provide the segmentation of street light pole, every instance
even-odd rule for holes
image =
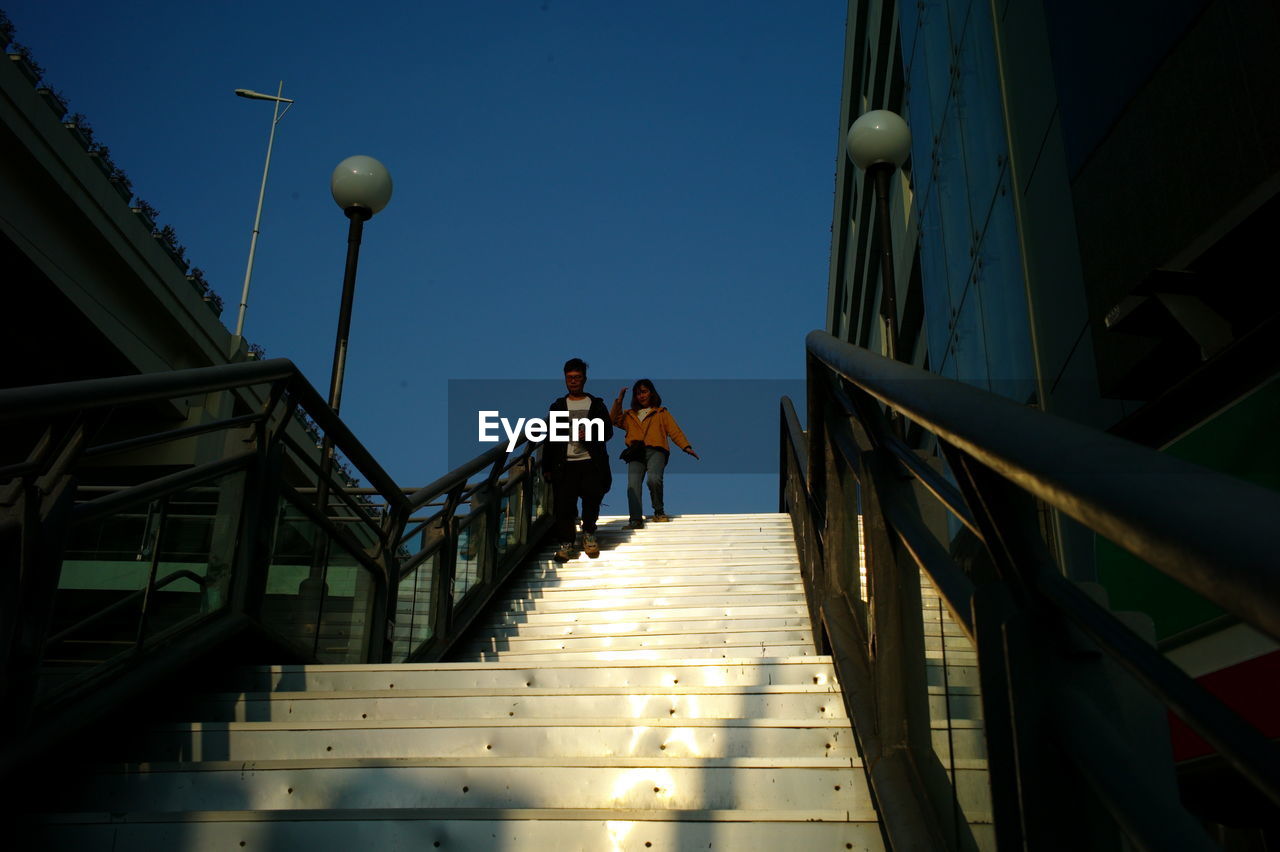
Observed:
[[[283,116],[293,104],[293,100],[282,98],[283,81],[280,81],[277,95],[273,96],[246,89],[235,89],[235,95],[250,99],[269,100],[275,103],[264,168],[253,226],[246,271],[239,308],[235,334],[236,338],[242,338],[245,316],[257,241],[260,231],[260,224],[265,194],[265,188],[270,165],[276,127]],[[287,104],[283,112],[280,109],[281,103]]]
[[[392,191],[391,177],[385,167],[377,160],[362,154],[343,160],[335,169],[331,178],[331,190],[334,200],[350,220],[341,304],[331,377],[329,404],[335,413],[339,412],[346,362],[356,273],[364,223],[388,204]]]
[[[849,129],[847,136],[847,148],[850,159],[872,179],[877,201],[878,230],[881,253],[880,261],[882,288],[880,312],[884,322],[885,355],[892,360],[897,360],[898,322],[889,199],[890,177],[905,162],[910,153],[910,133],[906,122],[897,114],[887,110],[872,110],[860,116]]]
[[[335,413],[339,413],[348,345],[356,272],[364,222],[373,215],[366,207],[351,207],[344,211],[350,220],[347,251],[337,335],[331,375],[329,404]]]
[[[337,166],[331,176],[331,191],[335,201],[350,221],[340,310],[331,377],[329,404],[335,415],[339,412],[344,377],[359,251],[365,221],[384,208],[392,195],[392,182],[387,169],[377,160],[367,156],[357,155],[346,159]],[[317,538],[308,575],[299,585],[299,597],[305,602],[301,605],[304,612],[320,611],[327,588],[325,581],[330,550],[328,536]],[[334,450],[330,434],[326,428],[321,445],[320,470],[316,493],[316,508],[323,517],[328,517],[330,483],[334,462]]]
[[[896,285],[892,247],[892,231],[889,219],[890,209],[888,199],[889,181],[896,168],[893,164],[876,163],[867,170],[874,183],[878,209],[877,213],[881,257],[880,261],[882,284],[881,313],[885,321],[886,355],[890,360],[897,360],[898,325],[897,320]]]

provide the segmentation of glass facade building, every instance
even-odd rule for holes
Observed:
[[[845,130],[868,109],[892,109],[912,128],[911,155],[892,181],[890,212],[898,329],[896,356],[917,366],[1258,484],[1280,489],[1280,452],[1273,437],[1280,424],[1280,288],[1276,287],[1271,245],[1280,229],[1280,35],[1280,8],[1262,0],[855,0],[849,3],[826,329],[846,341],[884,353],[878,211],[871,183],[845,156]],[[1045,516],[1049,541],[1068,577],[1101,583],[1114,610],[1136,610],[1150,617],[1160,649],[1273,736],[1280,736],[1280,710],[1248,686],[1280,663],[1280,650],[1123,551],[1064,517]],[[1206,755],[1184,744],[1174,748],[1179,761]],[[919,453],[934,455],[925,437],[913,436]]]

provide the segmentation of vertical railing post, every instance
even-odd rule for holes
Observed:
[[[465,486],[464,482],[451,490],[447,496],[440,517],[442,537],[436,571],[432,579],[433,585],[431,605],[431,619],[433,642],[445,642],[451,634],[453,615],[453,588],[457,551],[457,527],[455,513]]]
[[[151,606],[154,602],[155,586],[159,564],[162,559],[163,538],[168,516],[168,495],[157,500],[159,504],[156,526],[151,545],[151,556],[147,580],[144,590],[135,638],[134,654],[140,650],[145,637]]]
[[[994,830],[999,848],[1040,848],[1036,841],[1047,841],[1048,837],[1038,837],[1036,821],[1038,790],[1023,781],[1036,777],[1036,742],[1039,738],[1037,713],[1031,712],[1017,692],[1018,674],[1027,675],[1018,664],[1028,652],[1026,632],[1019,623],[1014,605],[1004,584],[995,582],[978,586],[974,591],[972,607],[988,768]]]
[[[823,412],[826,384],[825,369],[811,353],[806,359],[806,423],[808,450],[808,469],[806,473],[806,483],[814,507],[821,511],[826,505],[825,471],[826,439]]]
[[[35,708],[40,664],[53,612],[60,574],[62,554],[74,502],[75,486],[68,475],[45,489],[30,480],[25,481],[12,507],[11,546],[18,551],[19,559],[13,567],[17,576],[5,583],[15,593],[13,609],[5,607],[13,621],[4,627],[9,642],[5,648],[5,674],[0,691],[4,711],[0,719],[12,734],[18,734],[30,726]]]
[[[882,758],[900,757],[910,762],[919,787],[917,793],[930,805],[933,824],[948,849],[966,849],[973,841],[967,829],[960,831],[955,824],[955,791],[933,753],[927,683],[920,568],[899,543],[885,506],[892,505],[897,511],[918,512],[912,487],[900,479],[884,448],[885,438],[894,428],[874,400],[859,391],[851,396],[861,453],[858,459],[867,561],[869,647]]]
[[[401,542],[410,515],[410,511],[401,494],[387,495],[386,517],[383,526],[383,541],[387,578],[383,607],[383,615],[381,619],[385,624],[385,630],[381,643],[381,662],[392,662],[394,653],[394,636],[398,619],[399,587],[402,572],[400,556]]]
[[[248,470],[245,487],[246,499],[241,542],[232,581],[231,595],[233,612],[260,618],[266,591],[280,518],[280,496],[279,485],[283,468],[284,445],[280,438],[290,414],[286,408],[285,419],[276,433],[264,429],[254,463]]]

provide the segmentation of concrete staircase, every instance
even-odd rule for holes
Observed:
[[[601,523],[602,557],[557,564],[544,552],[513,584],[454,662],[432,665],[265,667],[241,671],[235,690],[204,696],[196,720],[148,730],[128,763],[98,766],[29,829],[31,848],[120,849],[528,849],[882,849],[881,835],[830,660],[815,653],[788,517],[771,515],[685,516],[632,533],[618,517]]]

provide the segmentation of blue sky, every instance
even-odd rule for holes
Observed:
[[[342,416],[400,482],[419,486],[445,471],[448,380],[555,378],[567,356],[588,359],[592,376],[665,379],[788,379],[803,376],[803,334],[824,324],[846,3],[660,2],[626,4],[587,0],[489,0],[409,3],[64,2],[0,0],[53,86],[88,118],[141,197],[155,206],[228,306],[222,320],[233,328],[271,116],[271,104],[233,97],[235,87],[274,92],[279,79],[297,103],[278,127],[246,325],[246,338],[298,364],[322,393],[327,389],[345,248],[346,221],[328,194],[332,167],[352,153],[378,157],[391,171],[395,189],[390,205],[365,226]],[[674,512],[774,511],[777,479],[766,475],[683,475],[693,463],[682,458],[669,469],[668,508]],[[777,399],[748,395],[722,418],[725,431],[744,418],[777,423]],[[704,456],[716,454],[717,435],[689,435]],[[619,388],[589,383],[587,389],[610,400]],[[620,511],[626,503],[619,484],[607,501]]]

